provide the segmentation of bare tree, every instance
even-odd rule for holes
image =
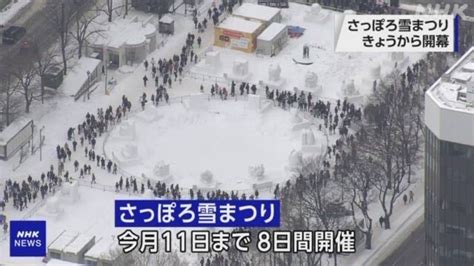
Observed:
[[[378,192],[378,198],[384,213],[384,223],[386,229],[390,229],[390,220],[396,200],[405,193],[411,183],[406,181],[410,171],[407,162],[407,156],[410,156],[410,164],[414,164],[416,156],[407,153],[415,152],[414,147],[410,147],[407,152],[405,141],[412,141],[416,134],[411,129],[410,134],[404,134],[401,129],[410,127],[417,128],[417,125],[409,125],[420,121],[412,119],[406,119],[406,115],[407,110],[404,102],[406,99],[403,89],[400,72],[396,69],[385,80],[381,82],[372,99],[374,103],[366,108],[366,115],[368,124],[367,131],[367,142],[372,144],[364,152],[368,153],[373,159],[377,176],[373,181],[373,185]]]
[[[55,66],[59,66],[60,64],[58,60],[58,54],[56,50],[52,49],[48,49],[42,50],[36,42],[34,42],[33,51],[32,51],[34,62],[34,66],[37,74],[40,78],[40,91],[41,103],[44,104],[45,87],[43,78],[46,73],[50,69]]]
[[[59,39],[59,41],[62,58],[64,75],[67,75],[68,58],[67,57],[67,47],[69,43],[70,37],[69,30],[73,22],[76,11],[73,4],[63,0],[50,0],[47,4],[47,15],[52,26],[52,27]]]
[[[99,25],[97,22],[97,17],[101,14],[96,12],[85,12],[83,15],[79,16],[75,19],[75,25],[74,30],[70,33],[73,38],[77,43],[78,47],[78,58],[82,57],[83,48],[85,43],[93,36],[100,33],[104,31],[98,27],[96,28],[92,27],[94,24]]]
[[[114,0],[105,0],[105,4],[102,6],[98,8],[98,9],[107,15],[108,21],[108,22],[112,22],[113,20],[113,15],[115,12],[118,16],[119,14],[118,10],[122,8],[124,6],[120,5],[114,5]],[[128,12],[128,10],[126,7],[126,12]]]
[[[20,102],[17,97],[15,97],[18,91],[18,83],[10,72],[5,70],[0,69],[0,106],[1,106],[0,110],[5,118],[5,125],[8,126],[10,125],[14,118],[13,116],[20,107]]]
[[[339,179],[344,189],[348,191],[350,196],[350,203],[354,225],[360,232],[364,234],[365,240],[365,249],[371,249],[372,247],[373,219],[370,214],[369,209],[369,205],[374,200],[371,195],[373,187],[372,183],[376,176],[376,167],[374,164],[372,158],[362,151],[366,150],[360,146],[372,145],[367,142],[365,130],[361,129],[357,134],[357,138],[355,142],[350,142],[349,146],[350,152],[348,153],[343,153],[340,165],[341,173],[343,177]],[[360,221],[361,215],[363,223],[361,225]]]
[[[24,96],[25,102],[25,112],[28,113],[30,112],[30,108],[32,103],[35,98],[35,89],[37,88],[37,84],[35,84],[35,80],[36,82],[38,77],[36,70],[32,64],[26,63],[26,59],[15,62],[12,66],[12,75],[17,79],[18,83],[18,90],[20,94]]]

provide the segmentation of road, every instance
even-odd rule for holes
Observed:
[[[425,240],[424,225],[423,223],[415,229],[411,234],[394,252],[381,263],[382,266],[411,266],[424,265],[425,245]]]
[[[48,12],[47,3],[53,0],[32,0],[31,3],[17,13],[15,17],[6,24],[8,25],[13,25],[25,27],[28,33],[19,42],[14,45],[0,45],[0,62],[6,62],[8,57],[13,58],[21,53],[20,49],[23,41],[35,42],[42,52],[43,51],[48,48],[58,39],[52,24],[48,16]],[[92,1],[84,5],[83,6],[84,8],[71,7],[76,8],[76,12],[82,13],[91,5]],[[66,5],[66,10],[73,5],[77,6],[76,1],[63,1]]]

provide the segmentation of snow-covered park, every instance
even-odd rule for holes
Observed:
[[[95,159],[90,161],[83,148],[91,146],[85,140],[64,164],[64,171],[69,171],[69,180],[42,199],[39,195],[22,212],[8,203],[5,212],[8,219],[46,219],[48,226],[47,242],[53,241],[64,230],[95,236],[99,239],[111,238],[119,232],[113,225],[115,199],[151,197],[149,193],[133,193],[132,189],[115,192],[119,178],[136,178],[140,186],[148,181],[179,185],[183,198],[187,198],[189,189],[235,191],[250,194],[260,187],[262,197],[272,198],[274,186],[295,178],[294,169],[298,156],[319,156],[335,143],[339,132],[332,133],[326,129],[324,119],[314,117],[296,108],[283,108],[265,96],[265,87],[296,93],[312,94],[313,101],[330,102],[336,107],[336,101],[346,99],[357,108],[362,107],[373,88],[373,82],[391,71],[395,66],[403,68],[421,58],[420,54],[391,54],[334,53],[333,48],[335,17],[342,15],[332,11],[291,3],[289,9],[282,9],[282,23],[306,28],[301,38],[290,38],[280,53],[272,57],[243,52],[214,46],[214,34],[211,20],[203,33],[197,33],[190,15],[179,9],[173,17],[175,22],[175,34],[168,36],[160,35],[158,41],[163,45],[146,56],[147,63],[179,54],[189,32],[202,38],[201,46],[194,43],[193,50],[198,56],[198,62],[187,65],[182,74],[166,91],[170,98],[169,103],[162,101],[156,107],[149,99],[156,90],[150,67],[146,70],[142,62],[106,71],[108,80],[116,80],[112,87],[104,88],[105,79],[101,77],[89,100],[82,99],[74,101],[68,88],[60,87],[57,93],[43,104],[34,101],[33,111],[25,116],[34,120],[35,128],[34,142],[39,142],[38,130],[44,128],[45,142],[42,148],[42,161],[37,151],[19,164],[20,154],[7,161],[0,161],[0,191],[4,191],[6,179],[21,182],[31,175],[36,180],[52,166],[58,168],[56,145],[72,144],[67,138],[68,128],[76,128],[75,140],[79,142],[77,126],[83,123],[87,113],[96,115],[98,108],[107,109],[110,105],[114,111],[122,104],[124,95],[131,103],[131,109],[120,122],[112,125],[107,132],[96,138],[94,153],[117,164],[118,174],[96,166]],[[234,79],[239,85],[242,81],[257,85],[257,93],[241,95],[237,85],[236,97],[227,96],[225,100],[211,94],[211,84],[229,90]],[[29,264],[41,264],[41,258],[23,258],[19,261],[8,257],[9,244],[8,237],[0,235],[0,264],[17,262]],[[73,164],[76,160],[81,167],[92,164],[95,180],[87,173],[82,179]],[[311,65],[296,64],[294,59],[301,60],[304,45],[309,46]],[[200,19],[205,17],[212,1],[204,0],[199,10]],[[145,21],[149,15],[132,9],[129,15]],[[73,59],[70,64],[71,70],[68,75],[84,75],[74,71],[78,59]],[[125,19],[115,17],[114,24],[127,23]],[[142,108],[141,103],[144,92],[149,100]],[[145,75],[149,80],[146,87],[143,81]],[[235,68],[239,63],[244,70]]]

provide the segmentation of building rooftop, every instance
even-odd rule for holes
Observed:
[[[16,135],[17,133],[31,122],[31,119],[23,118],[14,121],[7,127],[2,131],[0,133],[0,145],[6,145],[10,139]]]
[[[113,239],[105,238],[103,238],[96,242],[96,243],[92,248],[85,253],[85,257],[100,260],[98,259],[111,261],[114,259],[113,256],[114,252],[119,248],[118,243]]]
[[[253,21],[250,21],[242,18],[234,17],[230,17],[226,18],[218,27],[222,29],[230,30],[240,32],[250,33],[254,33],[256,31],[261,27],[262,23]]]
[[[426,93],[428,97],[430,97],[441,107],[450,109],[462,112],[466,112],[474,114],[474,103],[469,102],[466,95],[469,88],[474,86],[474,46],[460,58],[441,78],[436,81]]]
[[[280,13],[280,9],[271,7],[254,4],[248,3],[244,3],[238,8],[234,11],[233,10],[233,15],[237,16],[246,17],[244,18],[254,19],[267,22],[271,20],[274,16]]]
[[[67,246],[68,245],[77,238],[79,234],[76,232],[63,231],[57,238],[53,240],[53,241],[48,247],[49,250],[55,250],[60,251],[64,250]]]
[[[273,23],[265,29],[258,37],[257,39],[265,41],[270,41],[272,40],[281,32],[285,30],[287,30],[287,26],[283,24],[279,23]]]
[[[63,252],[75,254],[77,254],[83,250],[86,245],[90,242],[94,240],[94,236],[80,234],[77,238],[76,238],[64,248]]]

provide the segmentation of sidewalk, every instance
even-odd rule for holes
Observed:
[[[416,229],[424,220],[424,181],[422,176],[406,193],[411,189],[412,189],[415,194],[414,202],[404,206],[402,196],[395,203],[393,216],[391,216],[391,229],[387,230],[381,228],[378,219],[379,216],[374,217],[372,244],[372,250],[366,250],[364,244],[365,243],[358,243],[358,252],[341,260],[341,265],[378,265],[387,257],[396,250],[403,241],[408,238],[412,231]],[[377,202],[376,208],[381,208],[379,203]],[[416,174],[422,174],[422,170],[420,172]]]

